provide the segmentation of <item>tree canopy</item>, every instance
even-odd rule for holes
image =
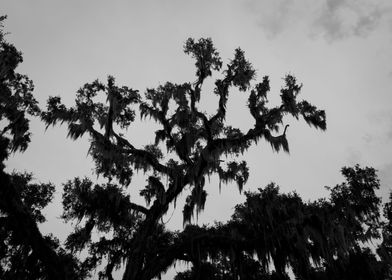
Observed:
[[[6,174],[4,162],[12,152],[26,150],[30,141],[30,136],[28,115],[39,116],[40,112],[37,102],[34,98],[32,92],[34,88],[33,83],[26,75],[19,74],[15,71],[18,64],[22,62],[22,54],[11,44],[5,41],[2,25],[6,17],[2,16],[0,20],[1,29],[0,38],[0,120],[4,126],[0,135],[0,229],[0,279],[77,279],[78,275],[82,276],[82,272],[77,272],[77,261],[61,247],[57,239],[52,236],[43,236],[38,229],[38,224],[46,221],[41,211],[52,199],[55,188],[52,184],[38,183],[32,183],[32,174],[24,173]]]
[[[0,271],[2,279],[85,279],[98,269],[100,279],[112,279],[114,270],[124,269],[123,279],[151,279],[159,277],[178,261],[191,264],[191,269],[177,274],[176,279],[289,279],[289,270],[298,279],[355,279],[386,279],[391,276],[392,245],[391,210],[392,196],[384,208],[385,220],[381,219],[381,200],[374,194],[380,185],[374,168],[355,166],[341,169],[346,182],[329,189],[331,197],[305,203],[297,193],[281,194],[277,185],[272,183],[256,192],[245,192],[246,203],[237,205],[231,219],[225,223],[202,226],[192,224],[193,217],[202,211],[207,201],[206,176],[217,175],[222,183],[235,182],[241,192],[249,176],[247,162],[235,159],[263,139],[276,151],[289,152],[286,116],[304,120],[310,127],[326,130],[326,113],[305,100],[299,100],[302,85],[291,75],[285,76],[278,106],[269,106],[270,83],[267,75],[255,83],[256,72],[241,48],[235,49],[233,58],[225,66],[210,38],[187,39],[183,51],[195,60],[196,81],[180,84],[168,82],[156,88],[148,88],[142,96],[138,90],[116,84],[114,77],[109,76],[105,82],[97,80],[82,86],[76,93],[75,104],[71,107],[64,106],[60,97],[50,97],[45,110],[41,110],[33,96],[33,83],[29,78],[14,71],[23,58],[12,44],[7,43],[1,32],[0,61],[0,121],[7,123],[1,134],[0,236]],[[77,222],[63,245],[53,236],[43,236],[36,226],[46,220],[41,211],[51,201],[55,188],[52,184],[33,184],[31,174],[23,173],[6,174],[3,163],[11,153],[25,150],[30,140],[28,115],[39,116],[47,126],[66,124],[69,138],[76,140],[85,135],[90,139],[89,153],[94,161],[96,174],[103,177],[106,183],[99,184],[88,178],[73,178],[63,185],[63,220]],[[226,123],[228,97],[236,91],[248,96],[247,110],[253,119],[253,125],[247,132]],[[160,126],[152,142],[137,148],[132,142],[133,136],[127,134],[127,130],[138,117],[156,122]],[[165,227],[162,218],[180,194],[189,191],[183,210],[184,230],[173,231]],[[138,205],[128,193],[134,171],[144,171],[148,178],[146,186],[139,193],[147,203]],[[201,95],[215,94],[218,98],[215,114],[206,114],[200,106]],[[216,76],[220,77],[215,80],[213,92],[209,93],[203,87],[205,80]],[[377,239],[382,240],[375,253],[367,244]],[[86,252],[86,257],[77,258],[79,252]]]

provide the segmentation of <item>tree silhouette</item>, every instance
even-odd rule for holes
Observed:
[[[7,174],[4,170],[4,162],[12,152],[26,150],[30,141],[29,122],[27,115],[37,116],[41,113],[32,94],[34,87],[32,81],[25,75],[20,74],[15,71],[18,64],[22,62],[22,55],[13,45],[5,41],[3,29],[3,21],[7,18],[3,15],[0,20],[0,119],[4,125],[0,135],[0,265],[0,279],[75,279],[76,275],[83,275],[76,272],[77,266],[76,259],[59,247],[58,240],[52,236],[44,236],[39,232],[37,224],[46,220],[41,211],[52,199],[54,188],[53,184],[40,184],[32,183],[32,175],[27,173],[19,173]]]
[[[192,248],[185,249],[197,264],[189,271],[177,275],[176,280],[193,279],[250,279],[290,279],[287,270],[289,266],[297,279],[387,279],[390,259],[382,257],[380,262],[373,253],[364,244],[379,237],[382,226],[380,222],[380,200],[374,193],[380,187],[374,168],[360,168],[358,165],[352,168],[343,168],[342,173],[347,181],[330,189],[330,198],[306,203],[295,193],[282,195],[275,184],[271,184],[255,193],[250,192],[246,193],[246,203],[237,206],[231,219],[227,223],[203,228],[193,227],[184,240],[191,240]],[[268,272],[273,264],[274,272]],[[202,255],[196,254],[203,251]]]
[[[174,84],[169,82],[155,89],[147,89],[143,99],[137,91],[127,87],[116,86],[114,78],[109,76],[106,84],[96,81],[86,84],[78,91],[74,107],[67,108],[58,96],[48,99],[47,109],[41,117],[48,126],[67,122],[70,138],[77,139],[86,133],[90,136],[90,152],[96,165],[96,173],[109,179],[109,184],[95,186],[89,179],[76,179],[67,183],[64,189],[64,219],[85,221],[84,226],[77,227],[67,240],[67,245],[71,250],[80,251],[87,247],[91,253],[84,264],[94,268],[105,256],[109,261],[102,277],[111,278],[112,269],[127,261],[123,279],[150,279],[159,275],[177,260],[189,261],[189,255],[177,250],[177,243],[173,243],[173,238],[177,235],[164,228],[160,221],[172,203],[185,188],[190,188],[191,192],[183,209],[184,225],[188,224],[194,214],[203,210],[207,195],[204,189],[206,175],[217,174],[222,182],[235,181],[241,191],[248,177],[248,168],[245,161],[230,161],[225,164],[221,158],[228,155],[237,155],[264,138],[275,151],[289,151],[283,119],[286,114],[297,118],[302,117],[308,124],[322,130],[326,128],[325,113],[306,101],[297,101],[301,88],[293,76],[287,75],[284,80],[285,84],[281,91],[281,106],[268,107],[269,78],[264,76],[261,82],[252,87],[251,82],[255,76],[255,71],[241,49],[236,49],[233,58],[222,71],[222,62],[210,39],[187,39],[183,50],[196,60],[196,79],[195,83]],[[236,88],[241,92],[248,92],[248,107],[255,124],[246,133],[225,123],[227,102],[231,88]],[[155,143],[141,148],[135,147],[120,131],[129,127],[135,118],[135,105],[139,105],[140,117],[150,117],[162,127],[155,132]],[[216,113],[210,116],[202,112],[198,106],[201,96],[203,83],[214,71],[220,71],[223,77],[216,80],[214,92],[219,98]],[[133,170],[141,170],[149,174],[148,184],[140,193],[146,200],[148,207],[132,203],[123,190],[129,185]],[[112,238],[103,238],[97,242],[91,241],[91,233],[94,228],[99,231],[112,233]],[[106,104],[93,100],[99,94],[106,95]],[[166,153],[161,152],[161,143],[165,143]],[[278,132],[284,128],[283,134]],[[174,253],[178,256],[168,256]]]
[[[175,84],[169,82],[155,89],[146,89],[143,99],[137,90],[117,85],[110,75],[105,83],[97,80],[86,84],[78,90],[74,106],[69,108],[62,104],[60,97],[51,97],[44,112],[40,111],[32,94],[33,84],[27,77],[16,73],[15,68],[22,60],[21,54],[11,45],[5,42],[1,32],[0,65],[1,82],[0,111],[1,120],[7,123],[0,136],[1,151],[0,222],[0,275],[2,279],[85,279],[98,268],[100,279],[113,279],[112,271],[125,267],[123,279],[150,279],[159,277],[177,261],[191,263],[191,269],[177,274],[176,279],[289,279],[288,267],[297,279],[381,279],[391,277],[392,196],[384,208],[385,222],[380,219],[380,199],[374,194],[380,185],[374,168],[346,167],[341,171],[347,181],[330,189],[330,198],[306,203],[295,193],[282,194],[274,183],[253,192],[245,192],[246,202],[237,206],[229,222],[206,226],[191,225],[192,218],[203,210],[206,202],[205,177],[216,174],[223,183],[236,182],[240,192],[250,175],[246,162],[235,159],[263,139],[276,151],[289,151],[285,116],[304,119],[307,124],[321,130],[326,130],[325,112],[303,100],[297,100],[302,87],[293,76],[287,75],[280,93],[281,101],[280,106],[268,106],[269,80],[267,76],[253,86],[256,73],[241,49],[236,49],[233,58],[225,67],[210,39],[187,39],[183,51],[195,59],[196,79],[193,83]],[[31,174],[5,174],[3,163],[10,153],[25,150],[30,140],[28,121],[26,114],[39,115],[46,125],[67,124],[69,137],[75,140],[86,134],[90,137],[90,154],[94,160],[96,173],[107,179],[105,184],[96,184],[88,178],[76,178],[64,184],[62,218],[66,221],[77,221],[63,248],[53,236],[42,236],[36,224],[46,220],[41,211],[51,200],[54,190],[53,184],[33,184]],[[226,107],[230,93],[236,90],[248,96],[248,109],[255,123],[247,132],[226,124]],[[132,142],[133,136],[125,137],[126,130],[136,118],[137,110],[142,119],[148,117],[160,125],[153,144],[137,147]],[[171,232],[162,222],[162,218],[180,194],[189,191],[183,210],[184,230]],[[204,82],[214,73],[218,75],[213,92],[218,98],[216,112],[210,116],[199,108]],[[127,193],[134,171],[144,171],[148,176],[147,185],[139,192],[145,199],[146,205],[136,204]],[[383,242],[377,248],[379,259],[365,244],[381,237]],[[78,260],[75,253],[85,251],[87,256]],[[99,239],[93,237],[94,232],[99,233]]]

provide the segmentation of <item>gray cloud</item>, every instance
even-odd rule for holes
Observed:
[[[351,36],[366,36],[376,29],[384,15],[390,12],[390,8],[381,4],[382,3],[375,4],[376,1],[362,0],[326,0],[323,4],[319,16],[314,21],[314,25],[315,30],[312,32],[320,32],[329,40],[336,40]]]
[[[386,128],[387,128],[386,132],[386,136],[389,141],[392,141],[392,114],[390,111],[389,115],[386,120]]]
[[[258,22],[258,23],[266,32],[268,37],[272,38],[284,31],[291,21],[291,17],[293,13],[291,9],[293,6],[293,2],[289,0],[277,0],[264,5],[263,4],[264,8],[268,6],[268,9],[263,9],[260,11],[262,15]],[[255,11],[259,10],[256,4],[251,8]]]
[[[348,148],[346,152],[347,152],[347,155],[346,160],[348,164],[352,166],[361,162],[362,156],[361,152],[358,150],[352,148]]]
[[[272,1],[260,0],[248,0],[246,6],[252,13],[256,15],[258,24],[266,33],[268,37],[274,37],[284,32],[293,27],[300,27],[305,33],[311,37],[323,36],[329,41],[341,40],[345,38],[354,36],[365,37],[372,33],[387,16],[391,20],[392,10],[392,5],[390,1],[382,0],[377,1],[371,0],[303,0],[299,1],[279,0]]]
[[[389,121],[387,123],[387,129],[386,136],[388,141],[392,141],[392,117],[390,117]]]
[[[378,137],[381,139],[388,141],[392,141],[392,112],[388,111],[379,111],[381,112],[374,113],[367,116],[368,121],[373,125],[376,126],[383,127],[383,133]]]
[[[373,135],[372,135],[368,133],[367,133],[362,136],[362,140],[367,144],[369,145],[370,144],[374,141],[374,139]]]

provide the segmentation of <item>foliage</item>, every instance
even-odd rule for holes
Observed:
[[[187,39],[183,51],[195,59],[196,78],[194,82],[179,84],[168,82],[156,88],[147,89],[143,97],[135,89],[116,85],[114,77],[109,76],[106,82],[96,80],[81,87],[77,93],[74,107],[66,107],[58,96],[49,98],[46,110],[41,112],[32,94],[33,84],[28,78],[15,72],[15,68],[22,60],[21,53],[5,41],[1,31],[0,66],[0,119],[7,124],[0,136],[1,160],[0,185],[0,278],[5,279],[84,279],[97,270],[100,279],[113,279],[112,272],[125,267],[123,279],[151,279],[159,277],[179,260],[191,264],[190,269],[177,275],[175,279],[259,279],[272,280],[289,279],[288,268],[299,279],[379,279],[387,279],[391,274],[391,242],[392,198],[384,207],[385,223],[380,218],[381,201],[374,193],[380,187],[374,168],[346,167],[341,170],[346,182],[329,189],[330,198],[306,203],[296,193],[282,194],[274,183],[253,192],[245,192],[246,202],[237,206],[229,222],[206,226],[192,225],[192,218],[203,210],[206,202],[205,177],[216,174],[222,183],[235,182],[241,192],[249,176],[249,170],[245,161],[239,161],[238,156],[263,139],[277,152],[281,151],[290,152],[286,134],[288,126],[286,117],[302,118],[310,127],[326,130],[325,112],[299,97],[302,86],[293,75],[287,75],[280,93],[281,101],[278,106],[268,106],[270,87],[267,75],[258,83],[254,83],[256,72],[241,49],[236,49],[232,59],[225,67],[211,39]],[[5,174],[3,161],[13,152],[26,150],[30,140],[29,123],[26,114],[34,116],[39,114],[46,125],[67,124],[70,139],[76,140],[85,135],[90,137],[89,153],[94,160],[96,174],[106,179],[106,183],[98,184],[87,178],[75,178],[64,183],[62,218],[67,222],[74,222],[74,229],[62,247],[54,236],[43,236],[36,225],[45,221],[42,210],[53,198],[54,185],[33,183],[31,174]],[[236,89],[241,94],[247,94],[249,112],[253,119],[253,125],[247,132],[231,126],[226,121],[228,96]],[[136,118],[138,112],[141,119],[149,118],[159,124],[154,140],[140,148],[132,144],[132,137],[126,138],[126,130]],[[189,191],[183,211],[184,231],[171,231],[165,228],[162,218],[180,194]],[[202,85],[213,73],[217,75],[213,92],[218,98],[217,111],[211,115],[204,113],[199,106],[202,94],[207,94]],[[139,206],[127,193],[134,171],[143,171],[147,176],[147,185],[139,192],[147,204]],[[377,249],[379,258],[365,245],[381,236],[383,241]],[[84,251],[87,257],[80,259],[74,257]]]
[[[388,272],[387,273],[389,277],[392,277],[392,191],[389,196],[389,201],[385,204],[384,209],[384,215],[386,219],[387,220],[383,223],[382,236],[382,240],[383,240],[377,251],[380,257],[384,260],[385,260],[388,265],[387,268]]]
[[[34,88],[32,81],[26,76],[15,72],[15,68],[23,61],[21,53],[11,44],[5,41],[3,32],[1,29],[0,36],[0,116],[0,120],[6,119],[9,123],[1,130],[1,136],[7,138],[7,134],[11,136],[9,140],[8,148],[12,151],[20,150],[23,151],[27,148],[27,144],[30,142],[29,123],[28,119],[24,116],[27,114],[34,115],[38,115],[40,111],[37,105],[37,101],[33,97],[32,92]],[[0,19],[1,28],[6,17],[2,16]]]
[[[18,64],[22,62],[22,55],[13,45],[5,41],[2,23],[7,18],[3,15],[0,19],[0,120],[5,125],[0,134],[0,262],[0,279],[76,279],[76,275],[83,276],[82,271],[78,271],[77,260],[60,247],[57,239],[50,235],[44,236],[39,232],[37,224],[44,222],[45,218],[41,211],[52,199],[55,187],[51,184],[40,184],[32,182],[33,178],[30,173],[19,173],[7,174],[4,170],[4,162],[12,152],[25,151],[30,141],[29,122],[27,115],[37,116],[40,112],[32,93],[34,87],[32,82],[27,76],[19,74],[15,70]]]
[[[256,278],[270,277],[274,279],[290,279],[286,269],[290,268],[297,279],[388,279],[387,259],[383,258],[379,261],[366,245],[379,236],[382,225],[380,221],[380,200],[374,193],[380,187],[374,168],[360,168],[358,165],[352,168],[343,168],[342,173],[346,178],[346,182],[331,188],[330,198],[306,203],[295,193],[282,195],[274,183],[256,192],[246,192],[246,202],[237,206],[231,219],[226,223],[203,229],[195,227],[189,236],[192,246],[185,249],[191,258],[194,265],[190,271],[179,274],[176,279],[244,279],[252,279],[246,274],[252,269]],[[198,252],[205,252],[201,256]]]
[[[87,247],[91,253],[101,242],[91,242],[91,233],[95,228],[99,232],[110,232],[113,238],[103,240],[107,244],[112,242],[115,249],[126,253],[116,257],[109,250],[99,255],[109,258],[108,267],[119,267],[122,261],[127,261],[124,279],[148,279],[158,276],[176,260],[155,259],[153,263],[146,256],[153,235],[157,234],[157,227],[168,208],[185,189],[191,189],[183,210],[185,225],[189,224],[193,216],[203,210],[207,199],[207,194],[204,188],[206,175],[217,174],[224,183],[235,181],[241,191],[249,176],[248,168],[245,161],[224,161],[225,156],[241,154],[261,139],[265,139],[275,151],[289,151],[286,133],[288,125],[284,126],[284,116],[303,117],[307,124],[325,130],[325,113],[306,101],[297,101],[301,87],[293,76],[285,76],[285,85],[281,91],[281,106],[269,107],[267,95],[270,89],[268,77],[264,77],[262,82],[251,86],[256,72],[241,49],[236,49],[233,58],[222,72],[222,62],[210,39],[187,39],[183,50],[196,60],[196,79],[194,83],[175,84],[169,82],[155,89],[147,89],[142,99],[137,90],[116,86],[114,78],[109,76],[106,84],[96,81],[84,85],[77,93],[74,107],[68,108],[61,103],[60,97],[51,97],[48,101],[47,110],[42,113],[42,119],[48,126],[63,123],[68,124],[69,136],[73,139],[77,139],[86,133],[90,136],[90,152],[96,165],[96,172],[114,183],[92,187],[92,182],[76,179],[67,183],[64,190],[65,218],[84,222],[84,226],[78,226],[67,241],[68,246],[80,251]],[[248,92],[248,107],[255,126],[245,133],[225,123],[227,101],[231,88],[237,88],[241,92]],[[155,142],[142,148],[135,147],[121,132],[134,121],[137,103],[141,118],[151,118],[162,127],[155,132]],[[221,71],[222,78],[216,80],[214,92],[219,98],[217,112],[210,117],[198,108],[205,79],[211,76],[213,71]],[[126,202],[129,198],[120,191],[130,184],[133,170],[141,170],[148,174],[147,186],[139,194],[146,199],[147,207]],[[99,94],[106,96],[106,104],[97,100]],[[104,198],[111,202],[109,207],[103,207]],[[119,244],[118,234],[128,237]],[[102,274],[110,278],[108,270]],[[283,133],[278,133],[284,127]],[[161,152],[166,147],[166,153]],[[161,267],[155,263],[162,263]]]

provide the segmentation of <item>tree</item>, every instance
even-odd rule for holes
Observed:
[[[325,112],[307,102],[298,100],[301,87],[293,76],[287,74],[281,93],[281,105],[274,107],[268,106],[269,81],[268,76],[252,87],[255,71],[240,48],[235,50],[234,57],[222,71],[222,62],[210,39],[187,40],[183,50],[196,60],[196,82],[180,84],[167,83],[155,89],[147,89],[143,99],[138,91],[124,86],[117,86],[113,77],[109,76],[105,84],[97,80],[86,84],[77,92],[75,106],[68,108],[62,103],[60,97],[51,97],[44,112],[40,111],[32,94],[33,84],[27,77],[16,73],[15,68],[22,60],[21,54],[11,45],[5,42],[1,32],[0,65],[1,81],[0,118],[7,123],[0,136],[1,151],[0,222],[0,277],[6,279],[86,279],[93,270],[104,267],[99,273],[100,279],[113,279],[112,272],[125,264],[123,279],[151,279],[159,276],[178,260],[193,264],[191,269],[177,275],[175,279],[289,279],[287,268],[291,268],[297,279],[353,279],[387,279],[391,272],[391,201],[383,208],[387,222],[380,222],[380,199],[374,194],[380,183],[373,168],[347,167],[342,169],[346,182],[331,188],[330,198],[306,203],[295,193],[281,194],[275,183],[253,192],[246,192],[246,202],[237,206],[231,219],[226,223],[200,227],[191,224],[193,216],[203,210],[207,197],[205,189],[205,177],[215,173],[223,183],[235,181],[241,191],[248,178],[248,168],[245,161],[227,160],[244,152],[263,138],[276,151],[289,151],[286,135],[288,125],[283,122],[286,115],[304,119],[309,125],[322,130],[326,129]],[[64,123],[68,126],[69,136],[75,140],[87,133],[90,137],[90,153],[95,163],[96,173],[108,180],[102,184],[95,184],[89,178],[76,178],[65,183],[63,197],[63,217],[66,221],[77,220],[74,230],[68,237],[63,248],[54,237],[41,235],[36,225],[45,219],[41,211],[51,200],[54,189],[52,184],[33,184],[31,174],[7,174],[4,170],[4,161],[10,153],[25,150],[30,140],[27,114],[40,116],[47,126]],[[254,120],[254,126],[245,132],[225,124],[226,106],[231,91],[236,88],[242,94],[248,93],[248,109]],[[151,118],[159,124],[154,143],[138,148],[122,134],[135,121],[137,108],[141,118]],[[184,231],[171,231],[163,226],[162,217],[185,189],[190,191],[183,210]],[[199,106],[204,81],[212,75],[214,71],[222,75],[215,82],[214,94],[218,97],[217,112],[210,116],[203,112]],[[148,174],[147,186],[139,193],[146,201],[146,205],[135,204],[127,192],[134,170],[141,170]],[[363,244],[380,237],[380,232],[384,239],[378,249],[379,259]],[[87,258],[76,260],[75,252],[87,251]],[[105,95],[106,103],[99,102],[98,94]],[[93,231],[99,233],[100,239],[92,238]]]
[[[386,221],[383,223],[382,228],[382,240],[383,240],[377,251],[382,260],[387,264],[387,274],[391,279],[392,275],[392,192],[390,192],[389,198],[389,202],[386,203],[383,210]]]
[[[195,279],[290,279],[287,270],[289,266],[297,279],[389,279],[388,266],[391,260],[383,256],[379,261],[366,244],[379,237],[380,230],[391,233],[380,221],[380,207],[381,201],[374,193],[380,187],[374,168],[361,168],[357,165],[354,167],[341,169],[347,181],[330,189],[330,199],[322,199],[312,202],[304,202],[295,192],[291,194],[281,194],[276,184],[271,184],[257,192],[246,192],[246,202],[237,206],[231,219],[226,223],[204,228],[194,227],[181,234],[188,236],[182,240],[191,240],[192,248],[184,244],[196,265],[189,271],[177,275],[176,280]],[[274,271],[269,273],[270,265],[274,265]],[[196,256],[195,252],[203,252],[202,256]],[[390,202],[385,208],[388,212]]]
[[[42,115],[43,121],[49,126],[59,122],[68,124],[69,136],[75,140],[87,133],[90,137],[90,152],[96,165],[96,172],[109,180],[107,184],[95,185],[88,179],[75,179],[64,185],[64,219],[84,221],[84,226],[77,227],[67,240],[68,249],[80,251],[87,247],[90,253],[84,264],[90,268],[95,267],[104,257],[108,259],[106,270],[100,274],[110,280],[112,270],[125,261],[126,267],[123,279],[150,279],[158,276],[177,260],[190,261],[189,256],[180,250],[175,240],[178,235],[164,228],[160,220],[177,197],[186,187],[192,189],[183,210],[185,226],[190,222],[193,214],[201,211],[206,201],[205,176],[216,173],[223,182],[235,181],[241,191],[248,177],[248,168],[245,161],[230,161],[224,167],[223,156],[228,155],[237,155],[264,138],[275,151],[289,151],[286,133],[288,125],[284,126],[283,117],[288,114],[297,119],[301,117],[311,126],[324,130],[326,126],[325,113],[306,101],[297,101],[301,88],[294,76],[288,75],[284,78],[285,84],[281,91],[281,106],[268,107],[269,78],[266,76],[252,88],[251,83],[255,76],[255,71],[241,49],[236,49],[234,56],[222,72],[222,62],[210,39],[188,39],[183,50],[196,60],[196,79],[195,83],[174,84],[169,82],[155,89],[147,89],[144,100],[135,89],[117,86],[113,77],[109,76],[106,84],[96,81],[86,84],[78,91],[74,107],[68,108],[61,103],[60,97],[53,97],[48,100],[47,109]],[[226,108],[229,92],[233,88],[249,94],[248,103],[249,112],[254,120],[254,126],[246,132],[225,124]],[[139,105],[140,117],[150,117],[162,127],[155,132],[155,143],[141,148],[135,147],[120,131],[129,127],[135,118],[134,105]],[[198,107],[205,79],[211,76],[213,71],[221,71],[222,78],[216,80],[214,92],[219,98],[217,111],[212,117],[204,113]],[[124,190],[130,183],[133,170],[142,170],[149,174],[147,186],[140,192],[149,206],[145,207],[131,202]],[[97,242],[91,241],[91,233],[94,228],[102,232],[111,232],[111,238],[103,237]],[[106,104],[93,100],[99,94],[106,96]],[[161,151],[162,143],[166,144],[166,155]]]
[[[41,211],[52,199],[54,188],[53,184],[40,184],[32,183],[32,174],[20,173],[7,174],[4,170],[4,162],[11,153],[26,150],[30,141],[29,122],[27,115],[37,116],[41,112],[32,94],[34,86],[31,80],[26,76],[15,72],[16,67],[22,62],[22,55],[13,45],[5,41],[2,23],[7,18],[3,15],[0,20],[0,119],[5,125],[0,134],[0,263],[0,279],[72,279],[76,274],[76,260],[59,247],[58,240],[50,236],[43,236],[38,229],[37,224],[44,222],[45,218]]]

